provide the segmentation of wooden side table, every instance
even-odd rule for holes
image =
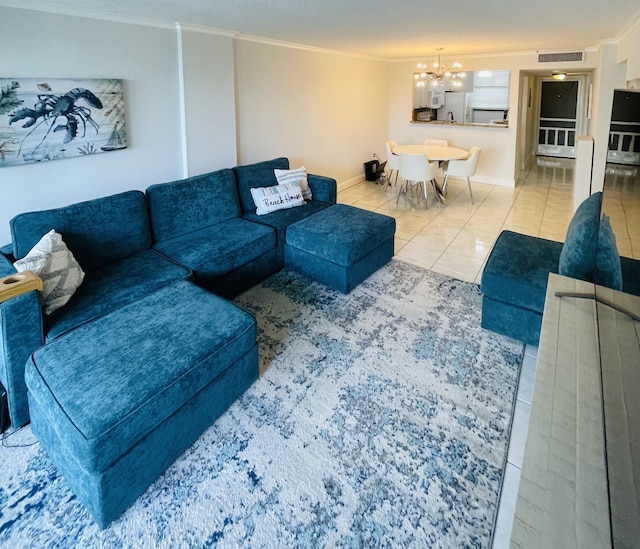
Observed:
[[[618,292],[589,283],[551,274],[546,297],[530,421],[511,539],[511,547],[574,548],[637,547],[640,532],[640,297]]]

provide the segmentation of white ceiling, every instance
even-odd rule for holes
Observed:
[[[280,41],[388,59],[401,59],[432,55],[437,47],[444,47],[443,55],[543,50],[568,50],[596,46],[599,40],[615,39],[627,23],[638,18],[639,0],[298,0],[0,0],[0,5],[106,18],[125,17],[172,24],[176,22],[225,30]]]

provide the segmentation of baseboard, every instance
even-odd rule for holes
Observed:
[[[342,181],[337,184],[337,188],[338,192],[344,191],[360,183],[365,181],[364,175],[361,175]]]
[[[491,184],[491,185],[514,188],[515,186],[515,179],[506,179],[484,176],[475,175],[471,177],[471,183]],[[466,179],[461,179],[453,176],[449,179],[460,181],[466,184]]]
[[[484,176],[480,176],[476,175],[471,178],[472,183],[478,183],[489,184],[497,186],[508,187],[515,188],[515,179],[506,179]],[[342,181],[337,184],[337,188],[338,192],[344,191],[365,181],[365,176],[357,176],[350,179]],[[466,181],[455,177],[451,177],[452,181],[454,179],[461,181],[466,184]]]

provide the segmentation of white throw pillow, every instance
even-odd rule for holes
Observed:
[[[257,215],[264,215],[282,209],[291,208],[305,204],[300,186],[295,182],[290,182],[279,185],[270,187],[252,188],[250,189],[255,206]]]
[[[289,170],[274,169],[275,176],[279,184],[287,183],[293,181],[297,182],[302,190],[304,200],[312,200],[312,194],[310,186],[309,188],[307,177],[307,172],[304,166],[300,167],[300,168]]]
[[[72,253],[67,247],[59,233],[52,229],[33,247],[25,257],[15,262],[14,267],[19,271],[31,270],[43,280],[42,302],[45,314],[49,314],[66,304],[84,279],[84,273]]]

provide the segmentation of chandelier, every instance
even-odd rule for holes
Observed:
[[[418,64],[418,68],[423,72],[414,73],[414,78],[417,82],[416,85],[420,87],[428,85],[434,87],[443,86],[447,83],[454,87],[461,87],[463,83],[460,79],[464,79],[466,73],[456,70],[461,68],[461,64],[457,62],[453,63],[451,69],[447,69],[441,62],[441,52],[443,48],[437,48],[438,54],[438,61],[434,63],[430,71],[428,65],[422,63]]]

